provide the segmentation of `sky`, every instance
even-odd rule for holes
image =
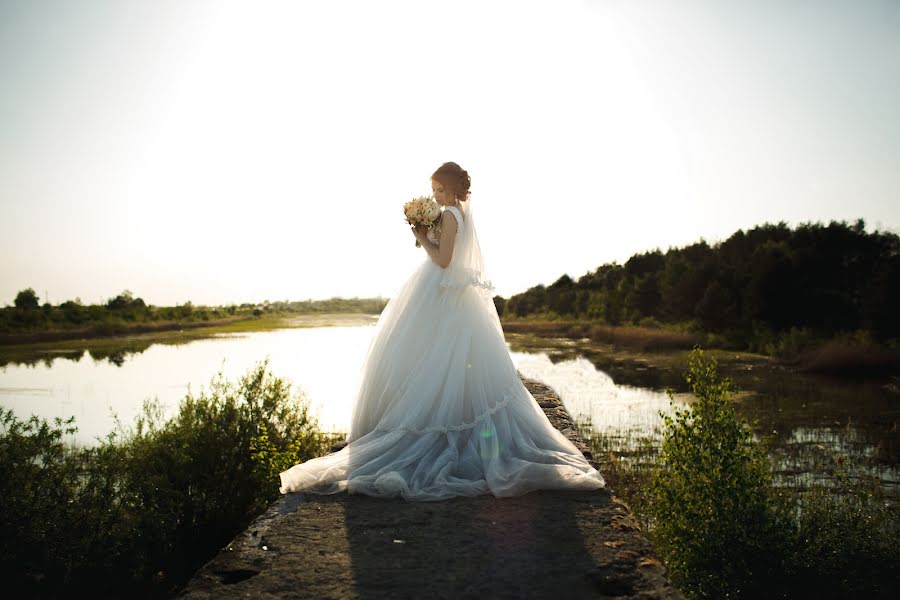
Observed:
[[[18,291],[32,286],[42,301],[100,303],[126,290],[154,305],[233,303],[393,295],[424,259],[401,215],[404,201],[431,193],[430,176],[444,161],[458,162],[472,176],[471,199],[488,276],[504,297],[567,274],[575,279],[607,262],[623,262],[635,253],[721,239],[759,224],[866,220],[868,230],[900,232],[900,0],[475,1],[345,2],[190,0],[0,0],[0,305],[11,305]]]

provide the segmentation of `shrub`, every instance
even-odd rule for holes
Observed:
[[[789,504],[773,492],[771,467],[765,454],[754,442],[751,431],[736,418],[730,398],[732,391],[730,379],[718,380],[716,360],[706,359],[702,350],[695,348],[690,355],[686,378],[695,399],[691,406],[682,409],[672,401],[673,415],[661,413],[664,424],[659,466],[652,476],[650,485],[651,523],[654,540],[672,575],[673,580],[688,596],[702,598],[760,597],[771,592],[771,576],[782,571],[778,553],[772,548],[784,548],[790,533]]]
[[[72,420],[51,425],[34,417],[22,422],[6,410],[0,416],[4,431],[0,440],[0,572],[8,589],[21,590],[25,596],[53,596],[61,594],[167,596],[188,580],[192,573],[279,495],[277,475],[272,468],[323,454],[334,440],[319,433],[303,396],[290,394],[290,383],[267,372],[268,358],[233,384],[218,373],[209,390],[196,395],[188,393],[171,419],[163,420],[158,402],[145,401],[144,412],[127,431],[123,427],[93,448],[66,446],[62,437],[75,431]]]
[[[851,480],[842,464],[843,460],[839,457],[834,488],[815,488],[804,496],[798,520],[796,534],[788,553],[786,580],[793,589],[789,597],[840,598],[895,598],[900,586],[900,519],[887,505],[880,485]]]
[[[831,488],[815,488],[793,501],[773,485],[773,470],[762,447],[754,440],[749,428],[737,419],[729,398],[733,392],[730,380],[718,378],[715,359],[705,359],[702,349],[694,348],[685,377],[696,401],[684,410],[673,404],[673,415],[661,414],[664,424],[659,463],[647,478],[639,462],[620,461],[611,472],[624,484],[621,489],[643,519],[677,586],[690,598],[851,598],[893,598],[900,584],[900,520],[886,502],[880,486],[850,480],[843,468],[838,468]],[[641,479],[649,480],[646,492],[641,489]]]

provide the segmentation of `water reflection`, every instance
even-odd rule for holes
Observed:
[[[17,366],[23,366],[34,367],[40,365],[50,369],[55,362],[67,360],[78,363],[83,359],[90,359],[94,362],[107,362],[116,366],[121,366],[134,355],[139,355],[152,346],[160,344],[179,345],[188,343],[192,340],[173,338],[165,339],[149,338],[120,339],[105,343],[89,342],[90,347],[66,348],[61,348],[49,346],[23,346],[18,349],[11,350],[5,347],[0,355],[0,367]]]
[[[825,483],[834,472],[836,459],[843,462],[851,477],[875,479],[880,482],[887,496],[895,501],[900,495],[899,483],[897,420],[898,397],[878,381],[847,381],[792,374],[772,374],[767,378],[757,377],[758,386],[742,389],[736,404],[739,417],[752,424],[756,438],[766,444],[775,466],[776,483],[800,490]],[[595,361],[583,356],[563,359],[556,353],[556,361],[545,353],[511,352],[522,375],[542,380],[555,389],[586,437],[593,436],[595,455],[611,453],[619,459],[646,466],[656,459],[662,437],[662,421],[658,413],[671,411],[668,394],[657,390],[620,384],[608,374],[595,368]],[[690,401],[690,394],[681,392],[673,395],[674,404],[684,405]],[[660,376],[658,382],[669,378]]]
[[[114,429],[113,411],[129,425],[147,398],[158,398],[166,414],[172,414],[188,390],[199,392],[219,369],[228,379],[235,380],[268,355],[271,372],[290,381],[309,398],[323,430],[347,433],[360,369],[374,329],[372,325],[285,329],[225,335],[175,344],[126,342],[96,353],[83,350],[24,364],[8,364],[0,369],[0,403],[24,418],[34,414],[47,418],[75,416],[79,431],[75,439],[86,444]],[[776,463],[778,482],[798,489],[820,483],[833,467],[835,456],[846,456],[856,477],[876,477],[893,498],[899,495],[897,419],[900,414],[900,398],[881,382],[840,380],[777,372],[761,373],[754,370],[736,374],[735,381],[743,392],[736,405],[740,416],[753,424],[757,437],[766,442]],[[663,388],[681,390],[672,398],[677,405],[689,402],[680,374],[666,368],[622,363],[614,356],[576,347],[570,342],[561,341],[544,348],[510,351],[511,358],[522,375],[543,381],[556,390],[584,434],[625,460],[653,462],[662,435],[659,411],[670,411],[670,400]]]
[[[270,372],[288,380],[311,400],[312,408],[324,430],[342,432],[349,430],[350,408],[360,366],[374,329],[371,325],[350,327],[295,328],[243,334],[223,334],[185,344],[152,344],[139,353],[131,353],[128,360],[121,363],[93,357],[84,350],[78,360],[57,358],[28,365],[8,365],[0,369],[0,405],[11,409],[22,419],[34,414],[47,419],[75,417],[79,430],[73,441],[90,444],[115,428],[114,412],[127,425],[140,413],[144,399],[158,399],[166,416],[173,414],[181,400],[189,390],[196,394],[207,387],[214,374],[221,370],[227,379],[236,380],[268,355]]]
[[[660,422],[659,411],[669,411],[669,398],[665,393],[649,389],[617,384],[610,375],[597,369],[592,362],[582,356],[555,362],[545,353],[527,353],[512,351],[511,356],[516,367],[524,376],[540,380],[556,390],[572,417],[579,423],[589,423],[593,431],[604,431],[611,435],[625,437],[637,437],[659,429]],[[687,399],[682,393],[675,396],[676,404],[683,404]]]

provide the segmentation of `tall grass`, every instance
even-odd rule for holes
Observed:
[[[770,355],[805,371],[857,376],[874,376],[896,374],[900,368],[900,347],[897,340],[878,341],[866,329],[828,334],[817,334],[809,328],[793,327],[781,332],[774,332],[764,327],[757,327],[751,332],[747,332],[746,340],[750,350]]]
[[[724,349],[743,350],[766,355],[804,371],[855,376],[883,376],[900,373],[900,347],[896,340],[878,341],[866,329],[823,335],[808,328],[792,327],[783,331],[774,331],[757,323],[753,328],[719,333],[699,331],[696,323],[662,324],[650,317],[635,324],[612,325],[584,320],[564,319],[552,314],[518,317],[506,316],[502,322],[504,331],[510,333],[526,333],[545,337],[586,338],[596,343],[612,346],[615,350],[629,350],[643,352],[661,352],[690,349],[702,345]]]
[[[587,322],[565,321],[547,321],[510,320],[502,322],[504,331],[511,333],[528,333],[541,336],[556,336],[572,338],[587,338],[598,343],[608,344],[616,347],[642,351],[657,351],[677,349],[689,349],[703,341],[703,336],[699,334],[659,328],[640,326],[617,326]]]
[[[164,421],[158,403],[148,401],[133,425],[113,433],[94,447],[80,447],[64,442],[76,430],[73,419],[51,423],[35,417],[23,421],[8,410],[0,410],[0,566],[5,588],[27,596],[53,597],[63,595],[167,597],[179,588],[197,569],[279,495],[277,470],[325,453],[335,439],[320,433],[308,412],[308,401],[298,393],[291,393],[289,382],[268,373],[268,357],[233,384],[219,372],[206,392],[185,395],[175,416]]]

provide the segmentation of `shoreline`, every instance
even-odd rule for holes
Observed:
[[[756,366],[766,364],[771,368],[783,371],[826,375],[852,379],[873,377],[887,379],[900,377],[900,349],[870,341],[836,337],[818,342],[815,346],[804,349],[791,356],[778,356],[706,343],[707,334],[682,332],[661,328],[652,328],[632,325],[612,326],[584,321],[566,321],[512,319],[502,322],[505,332],[529,335],[541,338],[560,338],[592,342],[595,346],[620,353],[645,356],[662,356],[673,353],[685,358],[697,344],[724,361],[748,361]]]
[[[77,337],[21,343],[0,343],[0,366],[13,362],[28,364],[61,356],[72,358],[80,357],[86,350],[102,357],[121,355],[131,352],[143,350],[153,344],[168,344],[177,345],[214,337],[221,334],[238,334],[282,329],[339,326],[361,326],[374,323],[378,316],[365,313],[309,313],[270,317],[232,320],[224,324],[210,324],[206,322],[190,327],[177,329],[171,328],[141,332],[135,331],[109,336]]]
[[[617,373],[627,381],[647,381],[647,374],[662,374],[661,379],[679,384],[680,375],[695,340],[693,335],[628,326],[610,327],[583,322],[526,321],[514,320],[500,321],[507,340],[515,350],[543,350],[554,358],[570,358],[581,354],[604,370]],[[0,364],[46,360],[58,356],[81,356],[86,350],[104,356],[121,354],[157,343],[178,344],[215,337],[220,334],[238,334],[292,328],[375,325],[380,315],[372,313],[318,313],[296,313],[184,323],[168,322],[157,325],[135,324],[125,331],[111,335],[81,331],[34,332],[32,341],[22,341],[20,336],[0,336]],[[802,364],[758,353],[709,346],[705,348],[709,355],[716,358],[722,371],[738,380],[746,380],[769,374],[805,374],[851,380],[863,377],[877,379],[900,391],[900,370],[879,368],[873,371],[841,368],[841,364],[832,364],[830,369],[806,369]],[[853,361],[858,357],[845,356],[838,359]],[[840,355],[841,349],[836,349],[832,354]],[[602,330],[600,339],[596,334],[598,329]]]
[[[344,321],[349,322],[358,322],[366,317],[376,320],[379,316],[366,313],[292,313],[266,316],[252,316],[200,321],[170,321],[115,324],[112,331],[108,331],[106,326],[91,326],[86,328],[38,331],[23,333],[0,334],[0,348],[7,346],[20,346],[76,340],[80,341],[93,340],[114,340],[149,334],[170,333],[199,330],[206,334],[237,331],[258,331],[281,328],[326,326],[331,323]]]

